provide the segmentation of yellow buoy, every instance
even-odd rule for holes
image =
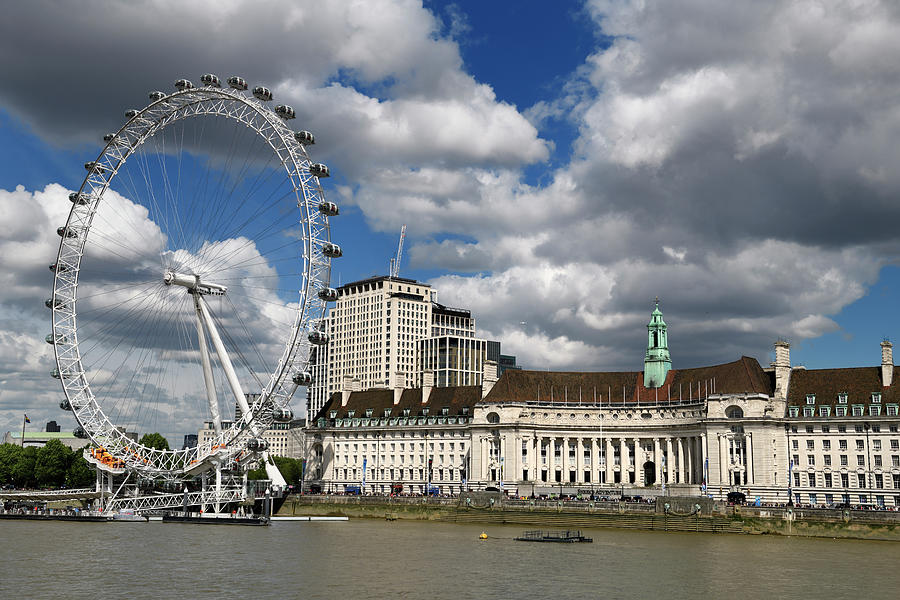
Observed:
[[[488,535],[484,531],[479,535],[479,539],[481,540],[485,540],[488,539]]]

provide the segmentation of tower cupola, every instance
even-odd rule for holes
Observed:
[[[648,324],[648,345],[645,357],[645,363],[643,377],[643,385],[647,388],[657,388],[662,386],[671,367],[671,361],[667,343],[667,327],[663,319],[663,315],[659,308],[659,301],[658,296],[655,301],[655,306]]]

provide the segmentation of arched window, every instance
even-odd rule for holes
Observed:
[[[492,412],[487,415],[487,419],[488,423],[494,424],[498,424],[500,422],[500,418],[499,414],[495,412]]]
[[[726,418],[733,419],[738,419],[744,417],[743,411],[740,407],[732,405],[726,408],[725,413]]]

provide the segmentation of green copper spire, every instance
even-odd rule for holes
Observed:
[[[643,386],[649,388],[657,388],[662,386],[671,367],[671,362],[667,342],[667,327],[663,319],[663,315],[659,308],[659,300],[657,296],[655,303],[655,307],[651,315],[651,319],[648,325],[648,346],[645,357],[645,364],[643,378]]]

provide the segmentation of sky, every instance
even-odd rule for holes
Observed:
[[[126,108],[142,107],[151,89],[172,90],[175,79],[211,72],[265,85],[297,110],[297,127],[316,133],[312,155],[332,168],[324,194],[342,207],[331,235],[345,250],[331,273],[335,285],[387,272],[403,225],[408,226],[400,275],[432,283],[442,304],[472,309],[480,336],[496,340],[526,368],[564,370],[641,370],[647,323],[656,296],[665,315],[675,369],[755,357],[767,367],[777,338],[791,341],[793,362],[813,369],[880,364],[880,341],[897,337],[898,254],[900,126],[900,10],[894,2],[869,0],[726,3],[709,0],[559,2],[453,2],[398,0],[290,2],[280,11],[262,11],[248,0],[109,2],[36,0],[7,7],[0,25],[0,362],[0,432],[19,429],[24,411],[38,424],[53,419],[70,428],[73,418],[57,408],[61,393],[48,344],[50,271],[68,205],[66,195],[81,186],[84,162],[97,156],[103,134],[120,128]],[[178,417],[187,429],[193,414]]]

